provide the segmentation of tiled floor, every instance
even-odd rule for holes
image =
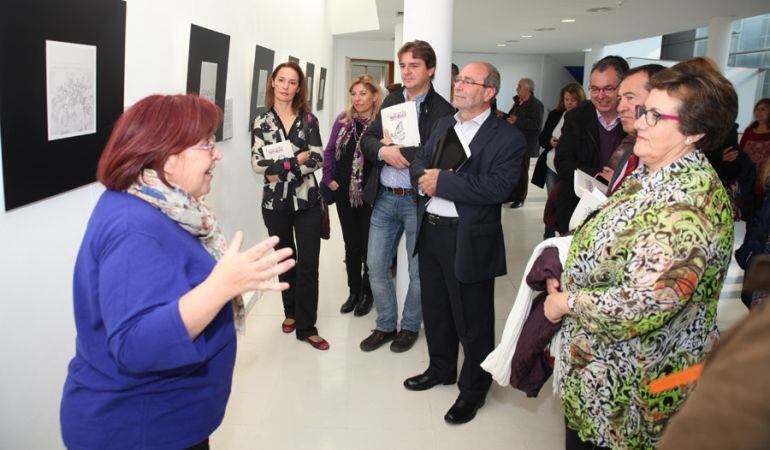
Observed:
[[[212,448],[220,450],[250,449],[399,450],[506,449],[538,450],[563,448],[564,431],[560,405],[550,392],[550,382],[541,392],[539,398],[529,399],[519,391],[493,384],[485,405],[471,423],[459,426],[448,426],[442,417],[458,395],[457,386],[440,386],[424,392],[410,392],[402,387],[403,380],[424,370],[429,362],[423,333],[413,349],[403,354],[394,354],[385,346],[371,353],[362,353],[358,344],[374,327],[375,311],[362,318],[339,314],[339,307],[347,295],[343,258],[344,250],[336,213],[332,210],[332,239],[322,242],[318,330],[332,345],[328,352],[320,352],[280,331],[283,315],[279,294],[267,293],[255,306],[247,319],[247,335],[240,340],[232,393],[223,425],[212,435]],[[523,208],[513,210],[504,205],[503,224],[506,235],[508,276],[496,279],[496,335],[500,337],[530,252],[542,237],[542,213],[546,193],[530,185],[530,194]],[[725,329],[746,313],[737,298],[743,273],[736,267],[731,267],[719,311],[719,325]],[[736,229],[736,241],[741,242],[743,231]]]

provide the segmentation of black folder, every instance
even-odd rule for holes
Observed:
[[[431,168],[438,168],[442,170],[456,170],[460,168],[468,158],[463,145],[454,128],[455,127],[449,127],[446,133],[439,141],[433,154],[431,164]]]

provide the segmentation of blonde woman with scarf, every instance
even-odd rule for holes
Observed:
[[[345,258],[349,296],[340,309],[340,313],[348,313],[355,310],[355,316],[364,316],[371,310],[373,299],[366,266],[366,257],[371,207],[362,200],[362,190],[371,170],[361,150],[360,141],[370,122],[376,115],[382,102],[382,95],[375,79],[371,75],[365,74],[354,78],[350,84],[349,90],[351,105],[336,118],[324,155],[323,183],[332,191],[342,230],[345,247]]]
[[[194,95],[152,96],[135,103],[117,122],[98,165],[97,177],[107,188],[93,210],[78,254],[74,276],[74,312],[77,331],[76,354],[69,366],[61,407],[61,426],[65,447],[72,449],[142,448],[147,449],[208,449],[208,437],[221,423],[229,396],[236,351],[236,327],[242,327],[244,316],[242,293],[254,290],[285,290],[289,285],[271,280],[295,265],[289,248],[269,253],[279,240],[273,236],[242,253],[243,236],[239,231],[228,246],[214,215],[202,198],[210,191],[214,168],[222,156],[212,138],[222,119],[222,111],[213,103]]]

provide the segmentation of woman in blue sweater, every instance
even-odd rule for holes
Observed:
[[[284,290],[289,286],[272,279],[295,265],[289,248],[269,253],[278,241],[274,236],[241,253],[243,235],[238,231],[229,246],[203,198],[209,191],[214,167],[221,156],[212,137],[223,116],[218,106],[195,95],[151,96],[136,103],[118,120],[98,166],[97,177],[107,188],[93,211],[76,262],[74,277],[74,311],[77,330],[76,353],[69,366],[61,407],[61,422],[64,444],[71,449],[208,449],[208,437],[221,423],[230,391],[236,348],[235,330],[244,320],[242,293],[253,290]]]

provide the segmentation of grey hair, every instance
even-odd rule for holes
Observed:
[[[523,84],[523,86],[527,88],[530,93],[534,93],[535,89],[535,85],[533,80],[529,78],[523,78],[519,81]]]
[[[487,68],[488,74],[483,83],[486,87],[489,87],[495,89],[495,96],[499,93],[501,82],[501,76],[497,68],[493,65],[487,62],[479,62]]]

